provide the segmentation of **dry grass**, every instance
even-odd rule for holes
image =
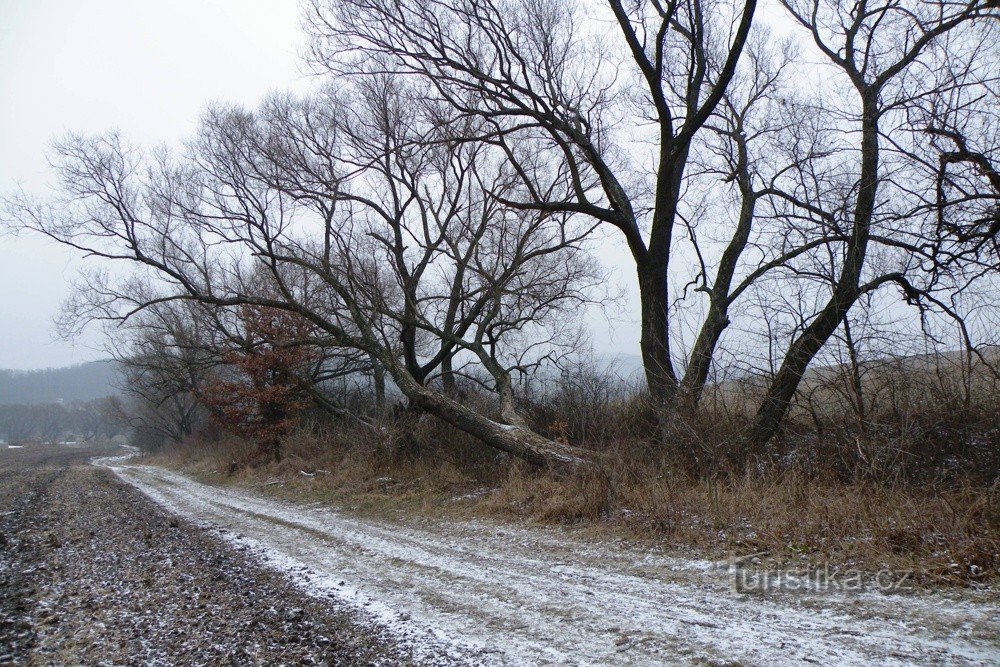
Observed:
[[[213,442],[194,441],[162,451],[150,457],[150,462],[177,468],[209,483],[259,487],[274,495],[302,500],[321,500],[348,506],[359,511],[380,511],[391,509],[434,513],[441,500],[470,493],[496,478],[499,467],[493,453],[475,441],[459,434],[445,446],[427,446],[418,451],[407,451],[385,445],[398,439],[391,425],[382,434],[364,430],[346,430],[330,429],[319,432],[300,431],[285,442],[283,461],[251,467],[254,448],[237,438],[227,436]],[[435,442],[436,438],[428,431],[428,425],[421,424],[413,435],[413,441]]]
[[[913,572],[916,579],[924,583],[962,584],[997,580],[1000,575],[1000,489],[970,486],[945,490],[877,486],[870,483],[846,484],[814,479],[792,471],[781,475],[697,480],[665,472],[636,482],[583,479],[570,482],[545,476],[514,475],[486,500],[491,511],[543,521],[598,520],[630,536],[643,536],[666,544],[687,546],[707,555],[757,554],[770,564],[828,564],[874,570],[884,568]]]
[[[216,483],[252,486],[278,496],[331,503],[385,516],[423,514],[568,524],[637,541],[649,541],[712,557],[757,554],[762,564],[831,566],[910,571],[921,584],[964,585],[1000,581],[1000,378],[984,365],[961,374],[945,363],[875,363],[865,370],[866,396],[862,411],[851,399],[848,379],[835,368],[812,374],[783,433],[764,451],[750,449],[743,438],[748,415],[732,384],[715,388],[706,395],[699,411],[666,420],[638,394],[593,373],[566,379],[522,406],[540,434],[601,452],[601,469],[579,476],[554,475],[521,465],[434,419],[384,425],[380,431],[332,424],[302,430],[286,442],[283,462],[256,468],[246,465],[252,448],[234,439],[192,443],[159,455],[160,460]]]
[[[839,474],[820,475],[795,463],[784,468],[745,466],[742,472],[693,472],[669,452],[635,440],[613,443],[605,460],[614,461],[599,472],[573,477],[549,475],[504,458],[439,423],[427,420],[402,440],[391,434],[332,429],[319,433],[301,432],[287,442],[284,461],[257,468],[239,464],[253,449],[230,437],[209,446],[195,443],[158,455],[159,462],[178,467],[211,482],[255,487],[278,497],[307,501],[322,501],[381,516],[426,515],[460,517],[485,516],[506,520],[570,524],[640,542],[653,542],[710,557],[755,554],[767,565],[830,565],[876,570],[883,568],[914,572],[915,581],[928,585],[966,585],[1000,580],[1000,484],[878,482],[861,475],[846,483]],[[409,444],[389,448],[386,443],[398,441]]]

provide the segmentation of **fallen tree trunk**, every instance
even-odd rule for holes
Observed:
[[[544,467],[579,469],[591,467],[595,464],[593,454],[583,449],[548,439],[521,424],[506,424],[495,421],[443,394],[421,385],[408,373],[397,364],[392,364],[390,372],[402,393],[416,405],[460,430],[477,438],[489,446],[517,457],[531,464]]]

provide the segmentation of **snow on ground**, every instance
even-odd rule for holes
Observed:
[[[293,505],[238,490],[213,487],[161,468],[128,464],[123,456],[99,461],[155,500],[185,518],[217,530],[229,540],[252,547],[267,564],[289,574],[307,594],[337,598],[357,609],[360,621],[372,624],[373,632],[387,629],[427,658],[444,655],[462,663],[491,665],[720,663],[765,664],[1000,664],[1000,612],[987,601],[968,594],[896,594],[835,592],[744,594],[730,592],[727,564],[677,558],[608,541],[587,541],[559,530],[499,526],[481,522],[393,521],[358,517],[326,507]]]

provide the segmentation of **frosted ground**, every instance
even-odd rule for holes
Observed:
[[[991,597],[980,592],[925,593],[835,592],[740,594],[731,592],[728,564],[671,557],[660,552],[609,542],[592,542],[558,529],[526,528],[485,523],[361,518],[329,507],[293,505],[243,491],[206,485],[166,469],[132,464],[122,457],[99,461],[169,510],[219,533],[229,541],[250,547],[265,563],[289,575],[305,593],[346,602],[373,632],[387,632],[426,659],[484,665],[713,663],[718,664],[1000,664],[1000,613]]]

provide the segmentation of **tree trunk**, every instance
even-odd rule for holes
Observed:
[[[638,271],[641,309],[641,336],[640,345],[645,376],[649,393],[654,402],[665,410],[672,409],[676,397],[677,381],[670,354],[669,325],[667,302],[667,279],[665,262],[651,259],[641,265]]]
[[[684,376],[682,383],[683,402],[687,407],[692,409],[696,407],[707,382],[717,344],[724,330],[729,326],[728,309],[724,309],[713,303],[692,348],[690,362]]]
[[[747,245],[753,225],[756,199],[747,169],[747,152],[745,139],[740,133],[736,138],[739,152],[738,168],[738,182],[741,198],[741,208],[737,227],[721,258],[718,269],[709,293],[709,311],[692,348],[688,366],[681,383],[683,399],[689,408],[696,408],[707,381],[718,342],[723,332],[729,325],[728,309],[731,301],[732,282],[740,259]]]
[[[282,457],[281,438],[276,437],[269,439],[268,443],[269,452],[271,460],[275,463],[281,463]]]
[[[841,305],[832,301],[793,343],[786,354],[782,364],[770,385],[767,394],[756,415],[751,431],[750,440],[758,449],[763,448],[778,431],[808,365],[839,325]]]
[[[261,413],[263,418],[264,430],[267,434],[259,448],[266,459],[280,464],[282,457],[282,432],[288,428],[284,424],[289,415],[282,406],[267,400],[262,407]]]
[[[877,89],[867,89],[863,92],[861,158],[861,168],[857,198],[853,214],[853,227],[842,269],[829,300],[814,320],[790,346],[778,372],[772,380],[765,399],[758,410],[750,435],[751,441],[757,448],[763,448],[778,431],[808,365],[841,323],[860,295],[859,286],[864,263],[874,210],[878,184],[879,148],[878,140]]]
[[[521,415],[517,412],[514,399],[513,389],[509,374],[501,373],[497,382],[497,390],[499,397],[500,416],[504,424],[520,427],[527,428],[527,424]]]
[[[386,399],[385,370],[383,364],[373,357],[370,357],[372,365],[372,373],[375,397],[375,404],[377,415],[384,415],[386,404]]]
[[[846,344],[848,351],[850,366],[850,375],[853,395],[852,402],[858,423],[859,430],[862,434],[867,432],[867,414],[864,391],[861,373],[861,367],[857,347],[850,324],[850,318],[845,317],[843,324]]]
[[[457,396],[456,380],[453,371],[453,357],[449,354],[442,359],[441,366],[441,372],[443,391],[446,396],[453,397]]]
[[[503,424],[490,419],[445,395],[421,385],[397,363],[388,368],[400,389],[413,403],[436,417],[477,438],[489,446],[517,457],[531,464],[546,467],[580,468],[593,466],[590,452],[544,438],[522,425]]]

